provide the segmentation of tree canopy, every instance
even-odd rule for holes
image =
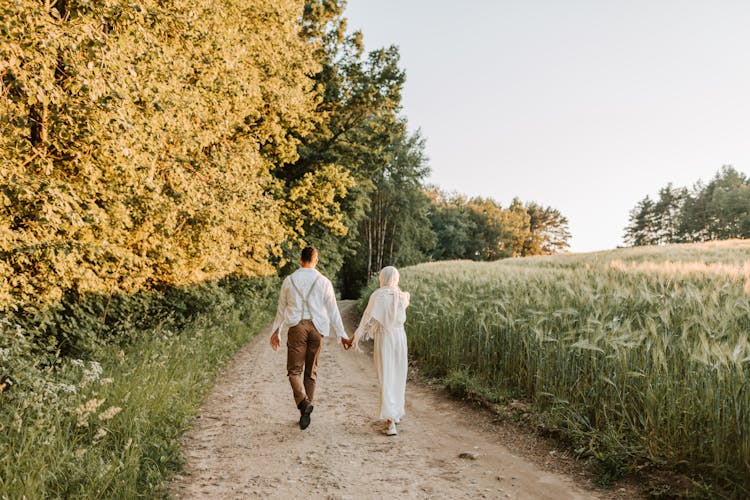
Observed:
[[[59,299],[63,293],[118,290],[129,292],[162,284],[183,284],[233,273],[264,274],[275,272],[271,261],[290,232],[281,215],[302,193],[284,193],[271,172],[279,165],[297,161],[299,141],[321,122],[316,109],[319,99],[312,76],[321,70],[314,56],[316,44],[299,36],[302,4],[293,0],[192,2],[188,9],[182,2],[149,0],[129,5],[113,2],[21,0],[4,4],[0,25],[0,247],[3,256],[0,291],[18,298]],[[311,210],[307,217],[335,227],[337,219],[325,210]],[[332,197],[331,192],[315,193],[322,204]],[[336,175],[329,169],[321,169],[320,177]]]

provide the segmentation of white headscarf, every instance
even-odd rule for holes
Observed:
[[[398,286],[399,272],[394,266],[387,266],[379,273],[380,288],[374,291],[370,298],[359,325],[355,333],[354,346],[359,351],[358,344],[360,340],[371,338],[375,332],[381,332],[385,334],[391,334],[395,328],[403,326],[406,319],[406,310],[410,302],[410,296],[408,292],[402,292]]]

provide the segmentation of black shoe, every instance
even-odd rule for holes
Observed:
[[[301,416],[299,422],[300,429],[303,430],[307,428],[310,424],[311,420],[310,415],[314,408],[312,404],[307,404],[301,411]]]

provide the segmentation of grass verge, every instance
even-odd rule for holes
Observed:
[[[32,398],[7,398],[0,412],[0,498],[108,498],[167,497],[163,479],[181,468],[180,436],[188,428],[197,407],[226,361],[272,318],[272,305],[267,299],[216,312],[204,312],[178,330],[165,326],[158,326],[148,331],[137,332],[137,340],[122,347],[109,343],[97,349],[86,359],[58,359],[54,365],[43,368],[48,377],[35,383]]]

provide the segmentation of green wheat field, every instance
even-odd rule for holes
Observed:
[[[407,323],[410,353],[428,375],[445,378],[450,385],[477,392],[492,401],[520,397],[542,413],[542,426],[548,426],[580,455],[593,458],[605,483],[633,469],[660,465],[723,485],[728,495],[743,497],[750,494],[750,242],[737,240],[712,243],[624,249],[586,254],[501,260],[494,262],[453,261],[422,264],[404,269],[401,284],[414,297]]]

